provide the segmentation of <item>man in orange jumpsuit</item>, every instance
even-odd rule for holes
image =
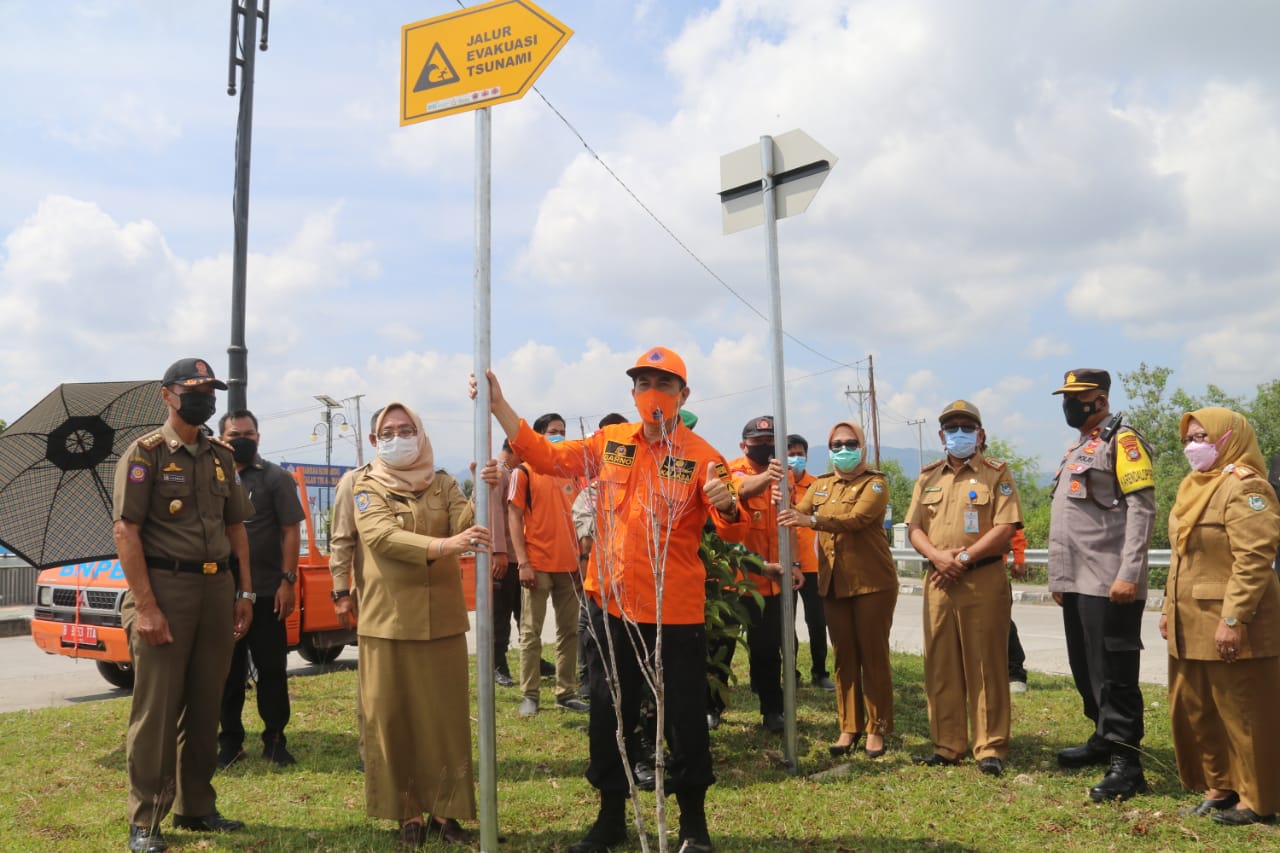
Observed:
[[[488,373],[492,411],[514,448],[535,471],[556,476],[596,478],[596,535],[583,587],[594,602],[591,623],[594,653],[588,668],[590,692],[588,780],[602,793],[597,821],[569,853],[603,853],[626,840],[627,768],[614,738],[619,714],[625,731],[635,730],[645,678],[642,667],[655,657],[660,663],[666,705],[667,791],[675,793],[679,807],[679,852],[708,853],[711,849],[704,808],[706,788],[714,782],[705,716],[705,569],[699,557],[702,528],[709,517],[725,541],[740,541],[748,528],[722,455],[681,423],[678,411],[689,395],[683,359],[664,347],[647,350],[628,371],[641,422],[608,426],[587,438],[552,444],[529,428],[505,399],[496,377]]]

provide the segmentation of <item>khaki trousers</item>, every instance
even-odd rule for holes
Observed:
[[[152,647],[131,630],[137,617],[132,595],[127,593],[122,610],[123,624],[129,635],[135,677],[126,746],[130,790],[127,807],[131,824],[156,828],[171,808],[180,815],[196,817],[209,815],[215,810],[216,793],[211,783],[216,768],[218,722],[223,689],[229,670],[233,647],[235,584],[229,571],[208,575],[149,569],[150,581],[157,602],[169,624],[173,642]]]
[[[954,761],[964,757],[971,736],[975,760],[994,756],[1003,761],[1007,758],[1010,727],[1010,697],[1008,685],[1008,638],[1011,613],[1011,592],[1002,564],[998,563],[967,571],[951,589],[942,592],[932,584],[933,572],[925,573],[923,614],[925,682],[931,733],[936,753]]]
[[[1280,740],[1269,724],[1269,716],[1280,707],[1280,658],[1275,657],[1240,660],[1230,664],[1220,661],[1189,660],[1169,658],[1169,697],[1173,740],[1181,784],[1189,791],[1204,792],[1210,787],[1238,793],[1243,803],[1261,816],[1280,812]]]
[[[540,664],[542,649],[541,636],[545,619],[548,596],[551,600],[556,624],[556,699],[569,699],[575,694],[577,687],[577,657],[580,583],[576,572],[546,572],[536,571],[534,587],[522,589],[520,632],[521,649],[520,658],[521,689],[524,697],[537,701],[540,693]]]
[[[842,598],[824,597],[822,603],[834,651],[837,710],[842,732],[887,734],[893,732],[893,691],[889,639],[898,591],[894,589]]]

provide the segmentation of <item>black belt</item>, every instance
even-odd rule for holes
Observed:
[[[154,557],[147,557],[145,562],[149,568],[179,572],[202,574],[215,574],[228,569],[229,565],[227,560],[205,562],[177,560]]]
[[[1003,562],[1004,556],[991,556],[969,564],[964,564],[967,570],[972,570],[999,562]],[[930,563],[930,567],[936,570],[936,566]]]

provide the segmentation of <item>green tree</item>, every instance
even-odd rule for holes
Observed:
[[[1264,458],[1268,460],[1273,456],[1280,453],[1280,378],[1257,386],[1257,393],[1253,401],[1245,407],[1246,415],[1255,429]]]
[[[0,418],[0,433],[3,433],[7,427],[6,421]]]
[[[905,520],[914,486],[914,482],[906,476],[899,462],[891,459],[882,459],[879,469],[885,476],[889,484],[891,509],[894,523],[900,523]]]
[[[1045,483],[1045,473],[1040,469],[1038,460],[1033,457],[1022,455],[1011,442],[996,438],[989,440],[984,454],[990,458],[1004,461],[1008,466],[1017,488],[1023,516],[1024,533],[1030,548],[1047,548],[1050,500],[1048,487]]]

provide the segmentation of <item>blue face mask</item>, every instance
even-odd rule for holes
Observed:
[[[548,442],[553,444],[557,444],[565,440],[566,436],[559,434],[546,434],[545,437]]]
[[[792,472],[798,477],[802,476],[806,470],[807,458],[803,456],[788,456],[787,463]]]
[[[969,433],[959,431],[955,432],[944,432],[946,452],[957,459],[966,459],[972,456],[977,449],[978,437],[977,431]]]
[[[862,460],[862,448],[853,449],[843,448],[832,453],[830,457],[833,465],[838,471],[847,473],[858,467]]]

